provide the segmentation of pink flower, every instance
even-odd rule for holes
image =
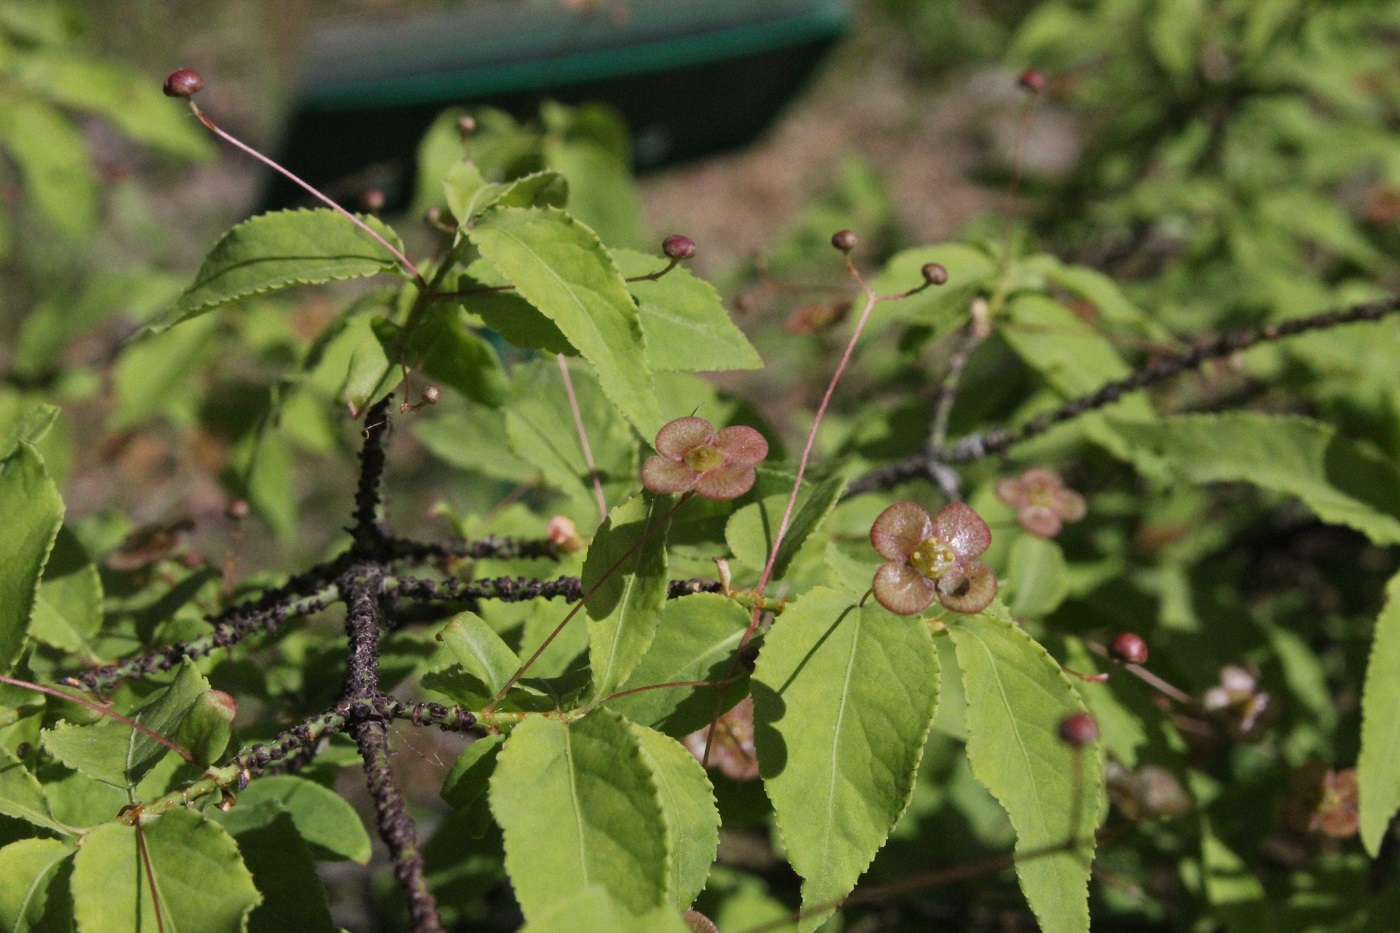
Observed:
[[[948,610],[966,614],[977,613],[989,605],[998,590],[995,574],[977,558],[990,546],[991,534],[986,522],[970,507],[960,502],[949,503],[932,518],[925,508],[911,502],[898,502],[884,510],[873,523],[870,534],[872,547],[886,562],[876,571],[872,590],[877,601],[889,611],[903,615],[917,614],[927,608],[935,598]]]
[[[998,481],[996,491],[998,497],[1018,510],[1017,519],[1027,532],[1038,537],[1051,538],[1058,534],[1064,522],[1077,522],[1086,515],[1086,502],[1081,494],[1065,487],[1061,478],[1054,472],[1043,468],[1035,467],[1027,470],[1018,479],[1004,478]]]
[[[640,471],[644,487],[652,493],[678,493],[692,490],[706,498],[718,500],[732,499],[742,495],[753,486],[756,476],[754,466],[768,455],[768,444],[759,432],[750,427],[734,426],[716,432],[710,422],[700,417],[690,416],[674,420],[660,428],[654,445],[659,454],[648,458]]]

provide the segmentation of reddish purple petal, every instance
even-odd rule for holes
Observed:
[[[693,416],[689,416],[673,420],[662,427],[656,437],[655,447],[659,454],[672,460],[678,460],[695,447],[707,442],[714,434],[714,427],[708,420]]]
[[[934,534],[949,545],[959,557],[974,557],[986,551],[991,541],[991,533],[986,523],[972,508],[961,502],[947,504],[933,519]]]
[[[1008,478],[999,479],[995,487],[996,495],[1005,503],[1018,508],[1026,504],[1027,500],[1027,491],[1021,479]]]
[[[725,453],[732,465],[753,466],[767,457],[769,450],[768,443],[761,433],[754,429],[746,426],[734,426],[723,429],[714,436],[711,445]]]
[[[663,494],[683,492],[692,488],[696,483],[697,474],[685,463],[659,456],[652,456],[643,463],[641,477],[644,488],[653,493]]]
[[[1032,535],[1044,538],[1051,538],[1058,534],[1062,526],[1060,516],[1053,510],[1041,505],[1027,505],[1019,510],[1017,518],[1022,527]]]
[[[873,594],[878,603],[891,612],[901,615],[912,615],[923,611],[932,603],[935,595],[934,585],[907,564],[885,563],[876,571],[873,582]]]
[[[1075,522],[1081,520],[1087,513],[1087,507],[1084,497],[1076,491],[1068,489],[1060,489],[1055,496],[1054,509],[1065,522]]]
[[[888,507],[875,519],[870,532],[871,545],[879,555],[887,560],[902,564],[919,544],[933,534],[933,523],[928,511],[914,502],[898,502]]]
[[[952,575],[945,576],[939,585],[938,599],[943,606],[952,611],[964,614],[973,614],[981,611],[989,605],[995,596],[998,588],[997,580],[992,570],[980,561],[972,560],[961,565],[961,584],[951,593],[944,591],[944,585]]]
[[[703,497],[714,500],[728,500],[742,495],[752,487],[756,478],[756,472],[752,466],[725,465],[700,474],[695,484],[695,491]]]

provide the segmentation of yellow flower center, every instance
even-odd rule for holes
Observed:
[[[708,445],[700,445],[687,452],[683,458],[685,463],[698,473],[703,473],[721,466],[725,461],[725,454],[716,448]]]
[[[920,543],[909,556],[909,564],[926,579],[938,580],[952,568],[957,560],[957,555],[949,545],[937,538],[931,537]]]

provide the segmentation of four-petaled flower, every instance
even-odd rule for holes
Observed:
[[[946,609],[965,614],[977,613],[990,604],[998,588],[994,572],[977,558],[990,546],[991,534],[986,522],[971,508],[962,502],[949,503],[934,516],[914,502],[898,502],[885,509],[874,521],[870,533],[871,545],[887,562],[876,571],[872,593],[880,604],[895,614],[910,615],[924,611],[936,597]]]
[[[734,426],[716,432],[712,424],[704,418],[690,416],[674,420],[660,428],[654,445],[659,455],[648,458],[641,470],[642,483],[648,491],[659,494],[684,492],[692,489],[703,497],[716,500],[737,498],[753,487],[756,476],[754,466],[768,455],[768,443],[759,432],[750,427]]]
[[[1065,487],[1059,475],[1048,469],[1034,467],[1027,470],[1017,479],[1003,478],[997,482],[996,491],[998,497],[1018,510],[1017,517],[1020,524],[1030,534],[1044,538],[1051,538],[1058,534],[1064,522],[1077,522],[1086,515],[1086,502],[1081,494]]]

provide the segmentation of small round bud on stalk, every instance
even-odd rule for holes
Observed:
[[[385,204],[385,196],[383,190],[376,188],[371,188],[362,193],[360,199],[363,209],[371,213],[377,213],[382,210]]]
[[[844,253],[850,253],[858,244],[858,238],[856,234],[849,230],[841,230],[834,234],[831,239],[833,247]]]
[[[922,275],[926,282],[932,285],[944,285],[948,280],[949,276],[947,268],[939,263],[931,262],[923,265],[921,269]]]
[[[1149,655],[1148,647],[1144,639],[1132,632],[1122,632],[1113,639],[1109,647],[1109,654],[1114,660],[1127,664],[1136,664],[1140,665],[1146,663]]]
[[[163,85],[163,92],[167,97],[189,99],[203,88],[204,82],[201,75],[192,69],[182,68],[174,71],[167,76]]]
[[[441,392],[439,388],[433,385],[429,385],[423,388],[421,395],[421,403],[427,405],[434,405],[441,399]]]
[[[431,226],[437,226],[441,224],[442,220],[442,210],[438,207],[434,206],[425,210],[423,217],[424,222]]]
[[[678,234],[667,237],[663,242],[662,246],[664,254],[670,259],[678,261],[688,260],[695,255],[697,248],[693,240],[686,236]]]
[[[1026,69],[1018,79],[1018,83],[1021,88],[1031,93],[1039,93],[1045,89],[1047,82],[1046,74],[1037,69]]]
[[[239,498],[231,501],[227,504],[225,511],[225,515],[229,520],[236,521],[240,521],[248,516],[250,512],[250,505],[246,499]]]
[[[464,144],[477,129],[477,123],[472,116],[465,114],[458,118],[457,126]]]
[[[1099,730],[1096,722],[1092,716],[1086,713],[1072,713],[1065,716],[1059,724],[1058,733],[1060,739],[1068,745],[1076,749],[1086,747],[1098,739]]]

